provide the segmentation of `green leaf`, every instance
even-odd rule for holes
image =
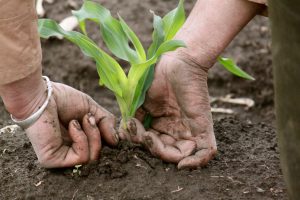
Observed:
[[[159,47],[164,41],[165,35],[162,18],[156,15],[155,14],[153,11],[151,11],[153,15],[153,26],[154,30],[152,36],[152,40],[153,40],[151,45],[150,46],[148,50],[148,58],[151,58],[155,53]]]
[[[251,80],[255,80],[256,79],[252,77],[252,76],[248,74],[237,66],[232,59],[228,58],[218,57],[218,62],[226,69],[230,72],[237,76],[247,79]]]
[[[156,53],[156,52],[163,42],[167,41],[172,39],[178,31],[181,28],[185,21],[184,1],[181,0],[176,8],[167,14],[163,19],[159,16],[155,15],[155,14],[152,10],[153,17],[153,26],[154,30],[152,36],[152,43],[149,48],[147,54],[148,58],[152,58]],[[134,115],[135,112],[144,102],[147,90],[149,89],[154,79],[155,64],[153,64],[145,70],[137,85],[133,101],[133,106],[131,110],[131,114]]]
[[[152,35],[153,42],[148,50],[146,55],[145,51],[140,41],[137,36],[119,15],[119,20],[112,17],[110,11],[99,4],[88,0],[85,0],[81,8],[73,13],[78,19],[80,28],[84,34],[73,31],[64,31],[57,23],[52,20],[39,20],[39,30],[42,37],[47,38],[53,36],[63,37],[78,45],[84,54],[92,58],[96,61],[97,71],[100,77],[99,84],[104,85],[114,92],[118,102],[122,115],[123,121],[134,115],[137,109],[144,101],[146,92],[152,83],[154,75],[154,65],[163,53],[185,46],[182,41],[171,40],[184,22],[185,16],[183,5],[184,0],[180,0],[178,7],[166,15],[163,19],[153,13],[154,18],[153,23],[154,31]],[[131,65],[127,78],[123,70],[115,60],[101,49],[87,36],[86,25],[86,20],[90,20],[96,23],[100,26],[100,31],[104,42],[110,51],[118,58],[128,61]]]
[[[148,87],[147,90],[149,88],[152,82],[153,78],[153,76],[146,77],[145,81],[149,81],[144,83],[143,85],[139,85],[142,77],[145,76],[145,72],[150,68],[148,67],[153,67],[150,72],[152,76],[154,74],[154,70],[153,63],[154,65],[156,63],[158,59],[162,54],[167,52],[172,51],[180,47],[185,47],[185,45],[183,41],[175,40],[170,40],[172,41],[167,41],[162,44],[161,45],[158,49],[153,57],[145,62],[135,65],[131,66],[128,76],[128,82],[129,80],[128,86],[135,90],[135,93],[133,99],[132,98],[133,105],[130,113],[134,114],[137,108],[141,105],[144,100],[145,96],[143,94],[147,91],[143,91],[144,87],[144,84],[148,83]],[[138,96],[142,96],[139,99]]]
[[[166,34],[165,37],[165,41],[171,40],[176,34],[180,28],[181,28],[185,21],[185,15],[184,4],[184,0],[180,0],[178,5],[177,8],[176,8],[170,12],[163,18],[164,30]]]
[[[130,69],[128,74],[128,78],[129,82],[134,83],[136,84],[140,79],[143,75],[148,67],[149,67],[153,64],[156,63],[157,59],[164,53],[175,50],[176,49],[180,47],[185,47],[185,45],[183,41],[177,40],[170,40],[172,41],[167,41],[162,44],[158,49],[153,57],[145,62],[134,65],[132,65]]]
[[[122,88],[127,87],[127,78],[123,70],[120,66],[112,57],[107,54],[102,50],[90,39],[86,36],[78,32],[72,31],[66,31],[61,28],[55,21],[48,19],[38,19],[38,29],[41,37],[46,39],[52,36],[57,36],[64,37],[78,46],[86,56],[93,58],[96,62],[97,66],[97,70],[101,78],[100,82],[111,90],[118,95],[122,97]]]
[[[134,97],[132,102],[133,102],[130,112],[131,115],[133,116],[138,108],[144,103],[147,90],[149,89],[153,81],[154,77],[154,69],[155,65],[153,64],[148,68],[147,68],[142,76],[138,82],[135,92]],[[147,53],[148,57],[148,58],[152,58],[155,54],[160,45],[164,42],[165,35],[163,27],[163,22],[161,17],[156,15],[152,10],[151,12],[153,15],[153,26],[154,30],[152,36],[152,43],[149,48]]]
[[[179,40],[169,40],[171,41],[167,41],[161,44],[161,45],[158,49],[155,54],[156,57],[158,57],[164,53],[171,51],[173,51],[180,47],[186,47],[185,43],[183,41]]]
[[[138,108],[144,103],[147,90],[149,89],[154,79],[155,63],[148,68],[140,79],[137,85],[134,96],[132,106],[130,110],[130,115],[133,116]]]
[[[151,126],[151,125],[153,118],[149,113],[147,113],[144,118],[143,125],[146,130],[148,130]]]
[[[91,1],[85,1],[82,6],[78,11],[72,11],[73,15],[77,17],[81,28],[84,33],[86,33],[85,22],[88,19],[93,21],[100,25],[100,29],[102,37],[105,43],[108,48],[113,54],[119,58],[127,61],[131,63],[139,63],[139,58],[137,52],[130,47],[128,38],[126,34],[123,30],[121,23],[117,19],[113,18],[109,10],[105,8],[99,4]]]
[[[150,59],[143,63],[135,64],[137,65],[132,65],[130,69],[128,74],[129,86],[130,88],[133,85],[137,85],[137,84],[140,79],[144,74],[147,69],[153,64],[157,62],[158,56],[155,55]]]
[[[121,25],[122,28],[125,33],[134,46],[138,54],[140,61],[141,62],[147,61],[146,60],[146,56],[145,51],[139,39],[136,35],[132,30],[121,17],[119,14],[119,17]]]

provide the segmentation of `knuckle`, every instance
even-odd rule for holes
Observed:
[[[107,115],[106,118],[111,121],[115,121],[116,119],[116,117],[111,113],[107,111]]]
[[[82,144],[87,144],[88,142],[88,135],[87,137],[86,133],[81,133],[83,134],[78,135],[78,142]]]
[[[77,160],[77,164],[83,164],[88,163],[89,159],[89,152],[88,150],[82,149],[81,148],[77,150],[77,157],[78,155]]]
[[[217,145],[216,147],[215,145],[211,147],[211,152],[210,150],[211,154],[211,157],[214,157],[217,153]]]

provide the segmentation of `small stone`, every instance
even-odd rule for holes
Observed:
[[[257,190],[255,190],[259,193],[262,193],[266,191],[261,188],[257,187]]]
[[[246,194],[250,193],[250,191],[248,190],[244,190],[243,193]]]
[[[72,9],[78,9],[79,6],[77,2],[73,0],[68,0],[67,3],[68,6]]]
[[[87,195],[87,200],[95,200],[95,198],[93,196]]]
[[[264,33],[268,31],[268,27],[266,26],[262,26],[261,28],[260,26],[260,30],[263,34]]]

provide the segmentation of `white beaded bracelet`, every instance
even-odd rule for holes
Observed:
[[[19,120],[15,119],[11,114],[11,118],[13,122],[19,126],[24,129],[26,129],[28,128],[38,120],[43,113],[47,106],[51,97],[52,93],[52,85],[50,80],[47,76],[43,76],[43,78],[46,82],[47,86],[47,91],[48,91],[47,95],[47,99],[46,100],[40,108],[34,113],[26,119],[22,120]]]

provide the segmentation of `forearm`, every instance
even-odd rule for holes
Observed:
[[[176,39],[183,40],[186,44],[188,48],[182,48],[177,52],[182,56],[187,56],[196,63],[208,69],[213,65],[217,57],[227,46],[231,41],[240,31],[257,13],[261,12],[264,6],[244,0],[228,0],[224,1],[216,0],[198,0],[186,22],[176,36]]]
[[[0,89],[0,94],[8,111],[13,114],[17,118],[26,118],[36,110],[45,97],[44,93],[45,87],[41,75],[41,51],[40,42],[37,29],[37,17],[35,11],[35,0],[10,0],[1,4],[0,9]]]

